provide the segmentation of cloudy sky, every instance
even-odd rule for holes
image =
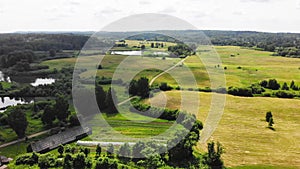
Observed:
[[[168,14],[182,19],[194,25],[199,29],[224,30],[246,30],[276,32],[300,32],[300,0],[28,0],[24,1],[16,0],[0,0],[0,32],[29,31],[66,31],[71,30],[82,31],[91,30],[96,31],[110,23],[121,18],[135,14],[148,13],[153,13]]]

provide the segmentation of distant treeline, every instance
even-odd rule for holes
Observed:
[[[230,45],[237,46],[252,47],[266,51],[274,52],[274,55],[289,57],[300,57],[300,34],[292,33],[266,33],[260,32],[238,31],[204,31],[207,36],[210,37],[212,44],[217,45]]]
[[[105,46],[109,47],[114,40],[127,39],[158,41],[164,41],[180,43],[182,42],[189,43],[207,44],[210,40],[213,45],[223,45],[249,47],[266,51],[274,52],[274,55],[278,55],[288,57],[300,57],[300,33],[270,33],[246,31],[227,31],[205,30],[202,31],[198,30],[187,30],[183,31],[169,31],[135,32],[99,32],[96,34],[97,38],[89,39],[96,42],[97,46]],[[82,32],[82,34],[75,34],[71,33],[54,34],[46,33],[13,34],[0,34],[0,56],[8,54],[17,50],[48,51],[53,50],[80,50],[90,37],[86,33]]]
[[[48,51],[52,49],[57,50],[80,50],[88,39],[90,37],[81,35],[65,34],[0,34],[0,55],[4,55],[17,50],[22,50],[43,51]]]
[[[243,31],[227,31],[205,30],[202,31],[198,30],[186,30],[184,31],[166,31],[140,32],[102,32],[98,33],[100,37],[106,39],[110,38],[115,39],[120,39],[126,37],[126,39],[137,40],[164,41],[180,43],[181,42],[189,43],[208,44],[210,40],[213,45],[232,46],[237,46],[248,47],[266,51],[274,52],[274,55],[282,56],[287,57],[300,57],[300,33],[267,33],[263,32]]]

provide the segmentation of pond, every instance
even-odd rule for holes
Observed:
[[[20,104],[25,104],[32,103],[33,101],[33,99],[31,98],[25,98],[27,99],[21,98],[15,98],[5,97],[1,97],[0,106],[0,112],[6,111],[5,110],[5,108],[9,106],[14,106]]]
[[[141,56],[142,55],[142,51],[111,51],[111,54],[114,55],[121,55],[136,56]]]
[[[34,83],[29,83],[33,86],[35,86],[44,85],[51,84],[55,82],[55,79],[51,78],[37,78]]]
[[[169,53],[168,52],[156,51],[111,51],[111,54],[114,55],[119,55],[134,56],[140,56],[144,55],[155,56],[169,56]]]
[[[21,84],[29,84],[33,86],[44,85],[51,84],[55,82],[55,79],[53,78],[38,77],[30,76],[10,76],[12,77],[6,76],[1,70],[0,73],[0,83],[1,81],[10,82],[15,82]]]

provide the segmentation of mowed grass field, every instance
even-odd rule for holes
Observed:
[[[189,76],[185,70],[191,70],[199,88],[202,88],[211,86],[210,78],[207,72],[208,69],[217,72],[226,67],[225,73],[226,79],[226,86],[243,87],[247,87],[254,83],[257,83],[265,79],[275,78],[282,84],[285,82],[289,83],[293,80],[300,85],[300,59],[296,58],[288,58],[277,56],[272,56],[271,52],[260,51],[232,46],[216,46],[208,50],[215,50],[221,58],[222,64],[204,65],[201,60],[210,57],[209,52],[199,50],[200,54],[199,56],[194,55],[186,59],[183,65],[179,66],[172,70],[172,77],[168,74],[163,75],[154,82],[159,85],[162,82],[166,82],[175,88],[178,84],[175,80],[179,77],[183,78]],[[99,76],[112,77],[117,67],[126,57],[121,55],[107,55],[105,56],[96,55],[92,56],[86,56],[82,57],[78,60],[82,66],[89,70],[81,74],[81,76],[86,78],[95,76],[95,69],[101,59],[102,69],[97,71],[96,75]],[[133,70],[139,67],[145,68],[155,64],[164,65],[161,67],[169,68],[181,60],[179,59],[163,60],[156,58],[152,58],[146,57],[142,58],[137,56],[130,56],[132,63],[129,67]],[[74,66],[78,58],[68,58],[64,59],[51,60],[41,63],[50,66],[51,69],[55,68],[60,69],[63,67]],[[140,76],[146,76],[151,80],[155,75],[159,74],[162,70],[148,69],[139,73]],[[140,43],[135,41],[127,41],[133,44]],[[184,88],[195,87],[187,85],[183,85]]]
[[[279,168],[282,166],[300,168],[300,131],[299,133],[300,125],[299,121],[300,119],[299,109],[300,111],[300,100],[296,99],[263,98],[259,97],[249,98],[226,95],[226,101],[223,116],[216,130],[210,139],[215,141],[219,141],[225,148],[225,153],[223,157],[226,166],[255,165],[277,166],[274,168]],[[212,97],[212,93],[199,93],[200,97],[200,110],[196,117],[204,123],[209,110]],[[181,99],[181,95],[180,91],[170,91],[165,93],[167,100],[167,107],[173,109],[180,108]],[[275,131],[268,129],[265,120],[265,115],[267,111],[272,111],[275,124],[274,126]],[[159,96],[155,96],[151,101],[153,104],[158,105],[163,102]],[[206,151],[206,145],[199,144],[197,148],[202,151]],[[192,105],[195,104],[195,99],[191,97],[191,101],[187,103]],[[188,104],[186,110],[189,111]]]
[[[272,56],[272,52],[268,52],[249,49],[233,46],[214,46],[214,47],[207,49],[211,51],[215,50],[218,54],[221,59],[222,63],[221,64],[217,63],[210,65],[206,65],[201,61],[210,57],[213,52],[201,51],[199,49],[200,55],[196,56],[197,55],[191,56],[184,61],[184,66],[190,69],[193,73],[199,87],[211,87],[210,78],[208,75],[207,70],[210,69],[212,73],[217,72],[221,69],[227,68],[224,70],[226,78],[226,86],[243,87],[249,87],[252,83],[257,83],[265,79],[276,78],[282,85],[285,81],[289,84],[293,79],[296,83],[300,84],[300,59],[296,58],[287,58],[279,56]],[[176,85],[176,82],[170,78],[166,75],[160,77],[156,82],[161,82],[165,81],[172,85]],[[186,72],[181,72],[178,67],[178,76],[186,76]],[[191,87],[189,86],[181,86],[184,87]]]

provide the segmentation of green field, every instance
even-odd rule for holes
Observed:
[[[273,54],[270,52],[260,51],[238,47],[232,46],[215,46],[214,49],[209,50],[216,50],[220,57],[222,61],[222,65],[218,66],[218,62],[214,65],[204,65],[201,59],[205,59],[212,56],[210,56],[209,52],[200,52],[200,56],[192,56],[187,59],[183,64],[190,69],[193,73],[197,82],[199,88],[210,87],[210,79],[206,70],[209,68],[214,69],[217,73],[218,69],[228,68],[224,70],[226,77],[226,86],[243,87],[247,87],[254,83],[257,83],[265,79],[276,78],[282,85],[285,81],[289,84],[293,79],[296,83],[300,83],[299,78],[300,80],[300,59],[294,58],[286,58],[278,56],[270,56]],[[176,85],[175,81],[167,77],[163,76],[156,80],[161,82],[166,81],[172,85]],[[178,71],[181,77],[186,75],[185,73],[181,73]],[[185,87],[190,87],[188,86],[182,86]]]
[[[91,121],[87,122],[92,127],[93,133],[90,137],[96,139],[101,139],[101,141],[113,141],[117,142],[119,141],[130,142],[134,142],[138,139],[148,139],[151,137],[156,136],[163,133],[172,126],[174,122],[170,121],[143,116],[138,114],[129,112],[130,111],[121,108],[120,113],[115,115],[99,114],[95,115]],[[103,118],[108,124],[108,126],[102,124]]]
[[[191,56],[185,61],[183,66],[191,70],[200,88],[210,87],[210,79],[206,71],[208,67],[205,66],[215,67],[216,71],[225,67],[226,83],[227,87],[231,86],[238,87],[247,87],[254,83],[257,83],[265,79],[276,78],[282,85],[285,81],[289,84],[293,79],[298,85],[300,82],[300,59],[294,58],[287,58],[276,56],[272,56],[271,52],[260,51],[231,46],[216,46],[214,48],[220,56],[223,65],[207,65],[206,66],[201,62],[201,58],[210,57],[204,52],[200,52],[200,56]],[[119,55],[108,55],[104,56],[91,56],[81,57],[78,61],[89,70],[83,73],[82,72],[82,77],[95,77],[95,68],[100,59],[103,59],[101,63],[103,69],[97,71],[98,76],[112,77],[116,68],[126,57]],[[154,58],[143,58],[143,60],[139,59],[141,57],[134,56],[130,56],[133,62],[136,58],[141,62],[135,63],[132,65],[132,69],[137,66],[149,67],[154,64],[164,64],[166,68],[171,66],[180,61],[179,59],[164,61]],[[177,76],[182,77],[186,76],[186,71],[183,71],[183,67],[178,67],[172,71],[177,73],[174,78],[167,74],[162,76],[155,81],[158,85],[162,82],[166,82],[174,87],[178,85],[174,80]],[[51,67],[49,68],[55,68],[60,69],[63,67],[73,66],[75,63],[77,58],[69,58],[65,59],[61,59],[46,61],[42,63]],[[152,70],[142,71],[140,74],[149,78],[150,80],[153,76],[158,74],[157,70]],[[192,87],[187,85],[181,87]]]
[[[226,95],[226,103],[223,116],[216,130],[211,138],[213,140],[221,142],[225,148],[225,153],[223,156],[226,166],[252,165],[259,164],[281,166],[295,166],[300,167],[299,162],[300,143],[299,124],[300,116],[299,112],[300,106],[300,100],[272,98],[263,98],[259,97],[249,98],[237,97],[229,95]],[[209,111],[212,93],[199,93],[200,97],[200,110],[197,115],[198,119],[204,122]],[[180,103],[181,99],[180,95],[180,91],[165,92],[168,99],[167,107],[173,109],[180,108]],[[265,113],[268,111],[272,111],[275,123],[274,127],[275,131],[268,129],[265,120]],[[154,97],[151,102],[158,105],[162,102],[160,97]],[[199,150],[205,150],[205,145],[199,144]],[[189,104],[194,105],[193,97],[189,103]],[[185,111],[189,111],[188,107]]]
[[[264,168],[269,169],[286,167],[287,168],[299,168],[300,144],[299,124],[300,116],[299,112],[300,108],[300,99],[294,99],[265,98],[259,97],[249,98],[226,95],[226,103],[224,115],[217,129],[211,138],[216,141],[220,141],[224,146],[226,151],[223,157],[226,166],[240,169]],[[166,82],[174,87],[178,85],[174,80],[176,76],[184,78],[187,74],[181,69],[189,68],[193,73],[197,82],[197,86],[201,88],[210,87],[210,81],[206,69],[210,68],[218,71],[226,67],[225,73],[226,79],[226,86],[247,87],[254,83],[267,79],[276,78],[282,85],[285,81],[289,84],[293,79],[300,86],[300,59],[294,58],[287,58],[276,56],[271,56],[272,52],[267,52],[231,46],[215,46],[214,48],[220,56],[222,61],[222,65],[205,65],[201,62],[201,58],[210,57],[205,51],[199,50],[201,56],[190,56],[181,67],[176,67],[173,71],[178,73],[174,76],[166,74],[158,78],[154,83]],[[105,117],[118,132],[134,137],[143,137],[156,134],[164,131],[172,124],[162,121],[146,124],[134,124],[120,116],[114,117]],[[125,56],[115,55],[109,55],[104,57],[101,64],[104,68],[97,72],[98,76],[112,77],[117,65],[125,59]],[[200,112],[196,115],[203,123],[209,111],[212,93],[200,93]],[[47,61],[43,63],[53,68],[61,69],[62,67],[75,65],[76,58],[70,58]],[[166,92],[168,99],[167,107],[173,109],[180,108],[180,96],[179,91]],[[267,124],[264,120],[266,111],[272,111],[275,123],[274,127],[275,131],[268,129]],[[86,62],[87,68],[93,68],[97,65],[94,61],[104,56],[86,56],[81,61]],[[151,79],[161,72],[153,69],[140,72],[138,76],[145,76]],[[158,63],[163,61],[156,58],[144,58],[145,67],[154,63]],[[94,70],[89,70],[81,74],[81,77],[88,78],[94,76]],[[152,101],[156,105],[162,105],[161,97],[156,96]],[[169,61],[165,64],[170,67],[180,61],[180,59]],[[198,148],[201,152],[205,150],[205,145],[199,144]],[[190,105],[195,104],[194,99],[191,97]],[[140,67],[142,65],[137,63],[132,66]],[[186,88],[191,87],[187,85],[182,87]],[[190,111],[187,105],[186,111]],[[109,87],[105,85],[105,90]],[[157,126],[161,127],[159,131]]]

